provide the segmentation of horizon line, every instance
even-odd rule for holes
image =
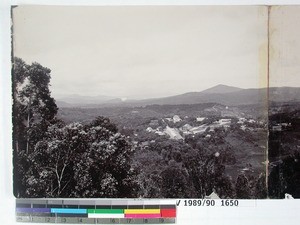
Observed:
[[[57,98],[63,98],[75,96],[82,97],[90,98],[101,97],[108,97],[114,99],[124,99],[124,101],[131,100],[143,100],[152,99],[165,98],[177,96],[186,94],[191,93],[199,93],[215,88],[219,86],[226,86],[232,88],[236,88],[241,89],[240,91],[245,90],[257,89],[274,88],[300,88],[299,86],[280,86],[260,87],[256,87],[244,88],[233,86],[223,84],[219,84],[199,91],[190,91],[176,94],[170,95],[165,95],[157,97],[148,97],[138,98],[134,96],[113,96],[105,94],[89,95],[81,95],[77,93],[64,94],[60,94],[56,95],[51,92],[52,97]],[[236,91],[231,91],[233,92],[237,92],[238,90]]]

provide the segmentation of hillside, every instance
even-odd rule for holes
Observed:
[[[142,105],[148,105],[157,104],[162,105],[167,104],[171,105],[184,104],[193,104],[212,103],[216,103],[220,104],[233,106],[234,105],[239,105],[258,104],[266,102],[267,98],[267,88],[259,89],[243,89],[221,85],[219,85],[212,88],[205,90],[201,92],[191,92],[169,97],[164,98],[150,99],[135,102],[135,104]]]
[[[267,102],[268,92],[269,90],[269,96],[271,101],[280,102],[289,102],[300,101],[300,88],[290,87],[278,87],[254,89],[255,88],[247,89],[240,89],[240,88],[223,85],[217,85],[217,86],[207,89],[201,92],[190,92],[174,96],[141,100],[131,100],[123,101],[119,98],[98,96],[94,97],[83,97],[85,96],[71,97],[62,99],[58,99],[57,103],[59,107],[85,107],[89,108],[108,107],[140,107],[150,105],[169,105],[192,104],[214,103],[232,106],[239,105],[260,104],[265,105]]]

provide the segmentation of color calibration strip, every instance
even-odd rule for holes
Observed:
[[[123,200],[60,200],[23,199],[16,199],[16,222],[62,223],[104,224],[139,224],[144,223],[153,224],[176,223],[176,205],[174,201],[170,200],[131,200],[127,201]]]

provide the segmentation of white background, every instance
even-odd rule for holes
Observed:
[[[21,0],[17,1],[1,0],[0,5],[0,54],[1,58],[0,67],[0,150],[2,153],[0,157],[0,224],[15,224],[15,218],[14,209],[15,199],[12,193],[12,174],[11,117],[11,90],[10,39],[10,6],[20,4],[30,4],[59,5],[63,4],[68,5],[96,5],[127,4],[187,4],[191,5],[196,4],[210,4],[257,5],[300,4],[300,0],[288,1],[279,0],[275,1],[227,0],[197,1],[187,0],[183,1],[173,0],[166,1],[158,0],[145,0],[127,1],[107,0],[105,1],[89,0]],[[227,225],[256,224],[254,225],[265,224],[280,225],[284,224],[293,225],[300,224],[300,200],[264,200],[252,201],[242,200],[239,207],[189,207],[179,206],[177,220],[177,224],[181,225],[186,224],[192,225],[197,224],[209,225],[213,224],[222,225],[229,224]]]

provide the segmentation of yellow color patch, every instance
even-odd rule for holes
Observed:
[[[157,214],[161,213],[160,210],[161,209],[125,209],[124,212],[126,214]]]

